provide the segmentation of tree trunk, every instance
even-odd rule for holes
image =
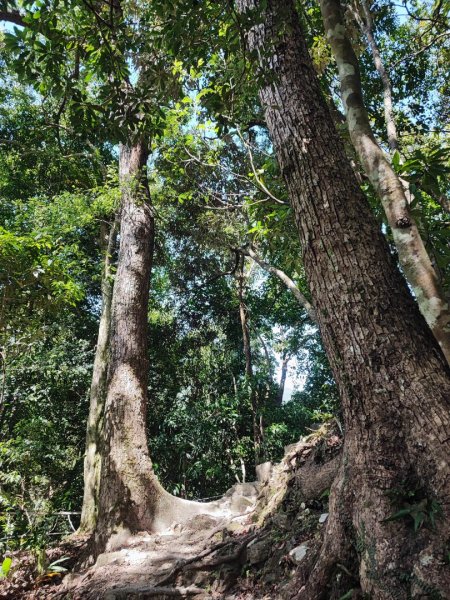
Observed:
[[[398,138],[393,107],[392,92],[391,82],[383,61],[374,35],[373,26],[373,21],[369,6],[366,0],[359,0],[364,14],[364,20],[362,17],[355,2],[355,6],[353,14],[359,26],[366,37],[371,51],[375,67],[381,79],[383,90],[383,103],[387,134],[389,148],[392,153],[399,149]]]
[[[111,347],[107,394],[105,406],[105,424],[104,455],[102,459],[98,532],[103,541],[123,531],[133,531],[152,528],[158,497],[162,492],[154,474],[147,447],[146,428],[147,384],[147,312],[154,239],[154,221],[145,171],[148,154],[143,142],[134,145],[121,147],[119,168],[122,191],[121,210],[120,245],[112,304],[111,327]]]
[[[374,188],[382,203],[393,237],[403,271],[415,294],[421,311],[439,343],[449,363],[450,361],[450,309],[439,283],[439,278],[433,266],[417,227],[410,212],[404,186],[377,142],[373,133],[363,100],[358,60],[346,32],[339,0],[321,0],[320,4],[327,38],[331,46],[339,71],[342,101],[345,109],[349,131],[355,149]]]
[[[282,406],[283,399],[288,369],[288,365],[290,360],[290,357],[286,355],[283,355],[281,373],[280,381],[276,401],[276,405],[280,407]]]
[[[245,360],[245,379],[247,388],[249,392],[251,412],[252,412],[252,422],[255,463],[257,466],[261,461],[261,445],[262,439],[258,413],[259,413],[258,398],[253,379],[253,372],[251,342],[248,315],[248,310],[244,300],[245,276],[244,272],[245,262],[244,255],[241,253],[239,257],[239,262],[237,276],[239,306],[239,310],[243,339],[243,344]]]
[[[448,568],[443,564],[450,532],[449,517],[450,477],[448,468],[450,379],[448,367],[397,267],[368,204],[357,183],[321,92],[292,0],[236,0],[238,8],[249,25],[246,36],[251,56],[258,57],[260,98],[290,198],[301,241],[304,265],[322,337],[340,392],[345,428],[344,452],[340,470],[331,490],[330,513],[321,550],[308,581],[298,595],[302,600],[329,597],[329,583],[335,588],[340,564],[358,577],[364,594],[378,600],[417,597],[427,590],[444,595],[450,587]],[[415,532],[411,516],[386,520],[407,503],[426,506],[426,524]],[[436,531],[432,526],[433,515],[437,520]]]
[[[102,298],[102,310],[100,320],[90,393],[90,404],[86,435],[86,448],[84,464],[84,492],[80,526],[78,532],[82,534],[91,534],[95,529],[97,520],[100,480],[102,447],[104,406],[107,387],[107,378],[109,358],[109,350],[111,315],[111,306],[113,290],[112,268],[112,259],[117,240],[117,219],[111,224],[109,234],[101,230],[100,245],[104,255],[104,261],[101,284]]]
[[[142,530],[158,532],[165,529],[174,522],[182,522],[196,514],[217,512],[217,507],[175,498],[164,490],[154,474],[148,450],[146,429],[148,364],[147,353],[147,315],[151,269],[154,243],[154,220],[146,172],[147,150],[142,141],[131,145],[121,147],[119,164],[120,180],[122,191],[120,221],[120,243],[111,310],[110,357],[104,419],[104,437],[102,448],[99,505],[94,554],[121,546],[130,534]]]

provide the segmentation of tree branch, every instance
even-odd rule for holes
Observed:
[[[19,26],[25,27],[29,25],[23,20],[23,16],[17,10],[12,10],[10,11],[0,11],[0,21],[12,23]]]
[[[311,321],[316,322],[316,316],[315,311],[312,305],[302,293],[291,278],[283,271],[271,265],[265,261],[256,253],[252,247],[248,247],[243,249],[239,249],[239,252],[251,258],[263,269],[279,278],[292,293],[296,299],[303,307],[306,311]]]

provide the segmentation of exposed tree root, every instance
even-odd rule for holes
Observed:
[[[207,514],[197,516],[186,525],[179,525],[160,534],[141,533],[130,537],[123,546],[100,557],[96,564],[83,573],[74,573],[64,580],[62,585],[37,587],[22,598],[94,600],[102,598],[163,597],[212,597],[204,590],[213,590],[218,597],[230,591],[242,594],[251,580],[251,574],[263,571],[286,582],[292,575],[293,563],[289,561],[289,550],[306,540],[310,549],[305,560],[296,570],[301,582],[305,583],[307,574],[317,556],[314,551],[323,526],[318,523],[321,512],[327,511],[327,491],[338,467],[342,442],[337,428],[330,424],[302,441],[289,447],[282,462],[274,467],[271,479],[262,485],[256,507],[238,516],[229,510],[227,516],[218,518]],[[344,554],[337,551],[337,546],[329,545],[327,551],[326,540],[321,554],[329,558],[328,563],[322,563],[322,573],[317,566],[311,581],[317,580],[317,590],[324,578],[323,568],[331,582],[331,588],[335,580],[350,581],[352,568]],[[246,491],[238,485],[232,494],[228,493],[222,501],[210,506],[204,504],[205,513],[218,512],[223,514],[224,506],[230,507]],[[274,589],[261,580],[259,592],[247,597],[256,598],[262,597],[285,598],[292,597],[292,589]],[[78,561],[88,562],[89,551],[86,542],[80,549]],[[248,579],[239,582],[238,578],[243,571],[250,574]],[[340,532],[334,538],[345,539],[345,535]],[[73,541],[80,541],[79,536],[72,536]],[[333,577],[334,572],[341,573],[340,577]],[[311,594],[310,598],[320,598]]]
[[[444,600],[450,589],[450,570],[445,563],[448,551],[449,525],[446,515],[448,507],[436,500],[435,490],[439,490],[441,479],[427,480],[420,472],[433,474],[433,465],[429,456],[423,455],[417,459],[410,454],[408,445],[403,453],[391,454],[385,449],[390,459],[377,460],[373,457],[384,456],[376,447],[372,446],[372,453],[364,452],[364,462],[348,465],[344,455],[340,470],[331,490],[329,519],[319,553],[309,564],[299,568],[300,589],[292,596],[300,600],[336,599],[353,590],[353,599],[358,594],[378,600],[407,600],[411,599]],[[352,456],[357,455],[354,449],[355,439],[347,435],[346,446],[350,445]],[[422,460],[429,464],[421,465]]]
[[[343,596],[346,590],[341,588],[346,585],[342,580],[342,574],[346,575],[345,579],[354,579],[355,577],[350,570],[349,559],[353,556],[351,533],[348,526],[350,522],[349,515],[351,508],[346,490],[346,471],[345,461],[342,461],[338,474],[334,481],[331,491],[329,508],[330,513],[323,541],[316,559],[313,564],[306,565],[306,569],[301,569],[300,578],[305,582],[294,597],[303,600],[320,600],[325,598],[329,599]],[[334,575],[339,575],[336,581],[332,581]]]
[[[159,597],[164,596],[168,597],[183,598],[191,596],[205,596],[205,590],[194,585],[186,587],[181,586],[172,588],[170,587],[165,587],[131,586],[118,589],[108,593],[105,596],[105,600],[126,600],[131,596],[139,597],[138,595],[146,598],[154,596]]]
[[[251,541],[257,536],[257,532],[246,536],[242,539],[233,539],[219,543],[209,548],[197,555],[176,564],[168,574],[155,585],[160,586],[164,585],[175,580],[178,574],[187,569],[193,569],[212,568],[221,564],[238,560],[248,544]],[[201,562],[203,559],[224,548],[236,545],[239,544],[238,548],[233,554],[226,554],[206,563]],[[195,566],[194,563],[201,563]]]

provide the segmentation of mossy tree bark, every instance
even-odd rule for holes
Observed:
[[[113,257],[117,241],[118,218],[110,226],[109,232],[104,231],[103,226],[100,235],[100,245],[104,255],[104,260],[101,285],[102,299],[102,305],[90,393],[90,404],[86,435],[86,447],[84,465],[84,492],[81,519],[78,533],[85,534],[91,534],[95,529],[97,520],[102,450],[104,405],[106,396],[109,353],[112,296],[113,292]]]
[[[93,551],[93,555],[123,545],[130,534],[140,531],[162,531],[175,522],[180,523],[197,514],[215,514],[220,509],[214,504],[197,503],[173,497],[163,489],[154,473],[147,443],[147,383],[148,379],[147,338],[147,315],[155,230],[153,213],[146,171],[148,152],[143,141],[121,146],[119,165],[121,189],[120,226],[120,242],[111,308],[110,353],[104,415],[104,434],[102,446],[99,504]]]
[[[101,469],[98,523],[97,531],[101,545],[116,534],[120,538],[130,532],[152,528],[158,499],[163,492],[154,474],[148,451],[146,431],[147,396],[147,312],[154,240],[154,221],[146,173],[147,149],[143,142],[137,142],[131,146],[121,145],[119,167],[122,192],[120,213],[120,244],[111,310],[110,359],[105,407],[103,455]]]
[[[383,235],[356,180],[322,95],[292,0],[236,0],[245,28],[250,55],[256,59],[261,101],[293,209],[302,247],[303,261],[321,334],[340,392],[345,428],[345,440],[342,465],[330,493],[330,512],[322,547],[305,586],[299,592],[299,599],[331,598],[330,588],[341,565],[358,577],[363,593],[378,600],[404,599],[429,594],[445,596],[450,585],[445,559],[450,531],[449,416],[450,386],[448,366],[391,255]],[[423,508],[425,524],[415,532],[410,514],[390,521],[386,519],[409,503]],[[435,530],[431,523],[433,515],[438,520]]]
[[[390,227],[403,271],[415,294],[421,311],[439,343],[450,364],[450,310],[429,256],[411,212],[403,183],[393,169],[389,160],[375,139],[363,100],[359,64],[346,30],[339,0],[319,0],[327,39],[330,44],[338,67],[343,105],[345,109],[350,137],[369,179],[381,201]],[[389,140],[396,140],[391,125]]]

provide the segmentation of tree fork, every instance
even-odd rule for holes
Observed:
[[[330,515],[324,538],[324,547],[299,598],[325,597],[333,568],[347,552],[345,536],[334,536],[334,527],[351,526],[354,538],[358,540],[359,575],[362,592],[377,600],[416,598],[425,588],[443,596],[450,587],[448,569],[444,563],[445,550],[450,531],[449,417],[450,383],[448,365],[409,291],[353,173],[321,92],[292,0],[237,0],[236,5],[247,28],[246,39],[252,57],[257,57],[259,95],[289,195],[301,243],[305,270],[322,337],[340,393],[345,428],[344,463],[332,490]],[[413,495],[417,504],[439,507],[439,523],[434,530],[430,521],[415,533],[411,518],[389,519]],[[342,492],[351,523],[343,523],[346,514],[338,500]],[[333,548],[333,536],[339,540],[339,548],[326,553],[324,549]]]

